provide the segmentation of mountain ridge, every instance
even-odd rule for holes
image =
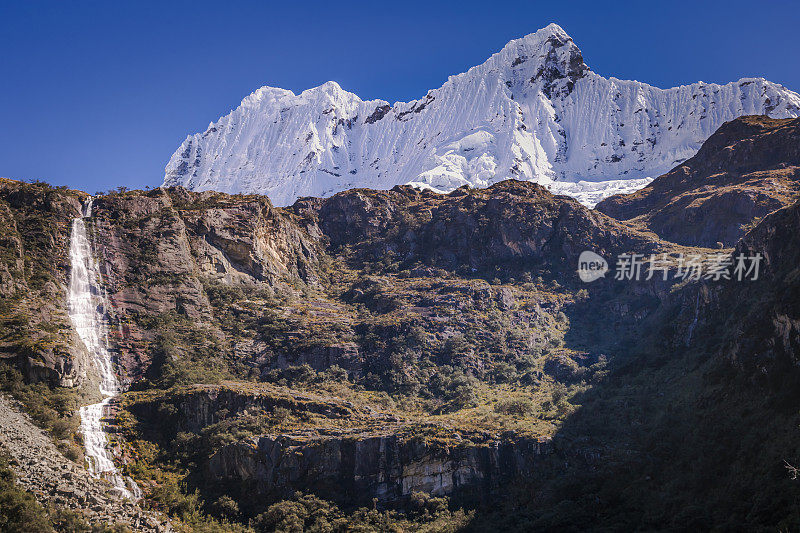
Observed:
[[[717,243],[732,246],[761,218],[777,209],[795,203],[800,189],[800,148],[800,119],[772,119],[762,116],[744,116],[725,123],[704,143],[696,155],[638,191],[625,195],[614,195],[597,204],[596,209],[619,220],[632,221],[653,231],[665,239],[682,244],[711,247]]]
[[[800,95],[760,78],[747,78],[723,85],[698,83],[661,90],[642,82],[605,78],[593,72],[585,63],[580,49],[561,27],[552,24],[537,32],[512,41],[484,62],[454,76],[419,99],[391,104],[384,100],[363,100],[331,81],[296,95],[291,91],[265,86],[253,92],[232,112],[209,125],[207,131],[189,136],[166,164],[164,186],[181,185],[189,189],[268,194],[275,205],[288,205],[301,196],[328,196],[342,190],[359,187],[386,189],[398,184],[411,184],[444,192],[463,186],[482,187],[510,178],[535,181],[553,187],[555,191],[575,196],[590,206],[606,196],[605,190],[617,192],[638,188],[693,155],[720,124],[742,114],[767,114],[777,118],[800,116]]]

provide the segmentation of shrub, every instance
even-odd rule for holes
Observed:
[[[496,412],[510,415],[525,416],[535,411],[535,404],[530,398],[515,398],[510,400],[500,402],[494,406]]]
[[[223,495],[215,501],[212,507],[216,515],[217,514],[224,518],[233,519],[237,518],[239,514],[239,504],[228,495]]]
[[[477,398],[476,391],[477,380],[474,377],[463,375],[454,378],[451,384],[451,391],[449,395],[452,406],[461,409],[475,407]]]
[[[491,374],[495,382],[502,383],[509,382],[516,378],[518,374],[515,366],[501,361],[495,364],[491,372]]]

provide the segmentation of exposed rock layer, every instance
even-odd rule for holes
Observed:
[[[447,445],[419,437],[402,438],[395,435],[351,435],[310,440],[283,436],[264,436],[226,446],[209,459],[209,475],[218,480],[242,482],[252,486],[267,498],[289,497],[296,490],[310,490],[326,498],[346,503],[365,504],[375,497],[382,502],[391,502],[410,497],[413,492],[423,492],[439,496],[467,490],[488,493],[496,489],[505,481],[517,480],[531,473],[540,457],[551,452],[550,444],[528,439],[495,441],[484,445],[466,444]]]
[[[54,188],[44,184],[28,184],[0,178],[0,359],[10,360],[19,367],[30,381],[44,381],[53,385],[72,386],[80,384],[87,376],[88,366],[82,344],[73,330],[67,312],[67,284],[69,268],[69,241],[71,220],[81,213],[81,200],[85,194],[63,188]]]

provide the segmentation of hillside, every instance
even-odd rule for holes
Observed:
[[[481,189],[461,187],[445,195],[404,185],[387,190],[352,189],[324,198],[302,198],[289,207],[275,207],[266,196],[188,191],[180,187],[111,192],[96,198],[82,219],[96,260],[98,301],[116,373],[127,391],[115,398],[105,423],[115,464],[143,490],[146,504],[169,515],[175,528],[257,531],[304,528],[442,530],[790,528],[800,520],[795,509],[799,488],[785,465],[796,465],[799,422],[795,410],[800,314],[797,304],[797,202],[758,220],[734,248],[715,250],[663,240],[641,218],[624,223],[529,181],[506,180]],[[42,184],[4,181],[0,196],[11,238],[2,241],[2,286],[16,304],[5,311],[3,385],[53,437],[62,453],[82,463],[75,407],[96,401],[96,377],[65,322],[46,321],[42,316],[67,316],[69,229],[87,195]],[[714,158],[795,123],[748,118],[725,126],[685,167],[704,164],[730,176],[772,171],[785,154]],[[683,257],[703,255],[708,269],[716,255],[762,254],[759,279],[680,278]],[[665,276],[615,277],[616,260],[627,253],[665,258]],[[576,274],[580,253],[589,250],[608,260],[612,272],[589,284]],[[770,192],[766,182],[745,181],[746,187]],[[24,339],[42,337],[46,342],[23,344]]]
[[[645,188],[630,194],[613,196],[599,203],[596,209],[620,220],[628,220],[646,227],[667,240],[682,244],[713,247],[718,242],[731,247],[759,220],[769,213],[795,202],[800,192],[800,119],[775,120],[764,116],[745,116],[726,123],[706,141],[695,156],[655,180]]]

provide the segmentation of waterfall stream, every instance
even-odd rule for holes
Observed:
[[[100,276],[93,257],[90,241],[87,236],[84,218],[91,216],[92,202],[91,197],[84,207],[83,217],[73,218],[70,245],[71,268],[68,299],[69,316],[78,335],[83,342],[93,363],[97,369],[100,378],[99,389],[103,397],[101,402],[80,408],[80,430],[83,436],[86,455],[90,471],[93,475],[107,479],[122,496],[133,499],[141,498],[141,491],[132,479],[124,477],[114,464],[103,422],[103,417],[110,402],[121,390],[109,353],[105,313],[106,305],[104,294],[99,284]]]

